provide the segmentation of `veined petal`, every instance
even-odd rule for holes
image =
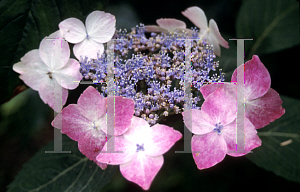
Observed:
[[[202,30],[206,30],[208,28],[207,23],[207,19],[204,12],[201,8],[195,6],[188,8],[184,11],[181,13],[190,20],[194,25],[198,27]]]
[[[220,56],[221,54],[221,50],[219,44],[217,40],[212,34],[213,33],[209,32],[208,37],[208,42],[213,45],[213,51],[215,55]]]
[[[82,154],[83,154],[91,160],[95,162],[101,169],[105,169],[107,166],[107,164],[106,163],[102,163],[97,161],[96,158],[97,157],[104,146],[106,142],[106,134],[100,130],[95,135],[95,130],[91,129],[86,131],[80,136],[80,137],[78,141],[78,148]]]
[[[211,132],[214,128],[214,123],[215,123],[204,111],[195,109],[191,109],[183,113],[182,112],[183,116],[184,123],[189,130],[193,133],[199,135],[205,134]]]
[[[70,57],[70,51],[68,43],[65,40],[61,39],[62,40],[54,39],[48,39],[44,38],[41,42],[40,44],[39,51],[40,56],[44,63],[52,70],[59,69],[65,66],[68,61]],[[61,55],[57,55],[55,54],[59,51]],[[59,45],[55,45],[55,43],[59,43]],[[58,48],[59,50],[55,50]]]
[[[162,155],[153,157],[147,155],[143,153],[138,153],[135,158],[131,161],[125,164],[121,164],[120,166],[120,170],[123,176],[128,180],[133,182],[137,184],[145,190],[149,189],[154,178],[157,174],[158,172],[161,168],[163,164],[164,160]]]
[[[93,122],[101,118],[101,117],[105,115],[106,111],[106,101],[100,94],[96,89],[91,86],[90,86],[85,90],[83,92],[77,102],[77,106],[81,114],[86,118]]]
[[[62,68],[58,70],[57,70],[52,73],[55,80],[63,87],[67,89],[74,89],[78,86],[80,81],[82,78],[82,76],[79,70],[80,69],[80,65],[78,61],[74,59],[69,59],[69,60],[66,65]]]
[[[59,27],[63,32],[64,38],[69,42],[74,44],[83,41],[86,37],[87,36],[85,27],[83,23],[78,19],[74,18],[69,18],[59,23]]]
[[[90,13],[86,19],[86,23],[85,21],[88,37],[99,43],[105,43],[109,41],[113,36],[115,31],[116,20],[114,16],[108,13],[106,13],[102,11],[92,11],[94,12]]]
[[[171,32],[172,32],[178,29],[184,29],[186,28],[186,24],[182,21],[176,19],[168,18],[160,18],[162,19],[157,19],[156,22],[159,26],[160,27],[165,29]]]
[[[182,136],[182,135],[179,131],[175,130],[171,127],[165,125],[159,124],[157,124],[150,128],[152,129],[151,136],[151,143],[153,143],[148,146],[149,147],[145,146],[145,153],[148,155],[152,156],[156,156],[161,155],[167,152]]]
[[[229,48],[229,44],[228,43],[221,35],[219,31],[218,27],[216,23],[213,19],[210,19],[209,24],[210,33],[214,36],[218,43],[219,44],[224,47],[227,48]]]
[[[227,145],[223,137],[216,132],[215,133],[214,131],[204,135],[194,135],[191,140],[192,152],[193,157],[198,169],[205,169],[213,166],[220,162],[225,158],[227,150]]]
[[[146,25],[145,27],[145,31],[148,32],[168,32],[168,30],[160,27],[156,25]]]
[[[260,97],[267,93],[269,89],[271,84],[271,80],[269,72],[260,60],[258,56],[254,55],[251,60],[247,61],[246,63],[239,66],[239,67],[244,68],[245,73],[244,78],[245,76],[244,82],[245,80],[245,99],[249,101]],[[237,82],[237,69],[236,69],[233,74],[231,80],[231,82]]]
[[[104,47],[102,43],[99,43],[90,38],[88,39],[83,39],[85,40],[80,43],[73,46],[73,52],[76,58],[79,60],[81,55],[84,58],[86,56],[90,59],[97,59],[97,53],[99,53],[101,55],[104,51]]]
[[[41,59],[39,55],[39,51],[37,49],[30,51],[24,55],[21,59],[21,62],[19,62],[13,65],[13,70],[21,74],[20,77],[24,82],[24,83],[30,87],[34,90],[38,91],[40,82],[44,77],[49,76],[46,74],[50,71],[49,70],[47,66]]]
[[[61,111],[62,107],[66,102],[68,95],[68,90],[62,87],[54,80],[49,78],[49,76],[45,76],[44,78],[40,80],[39,88],[38,91],[40,96],[44,103],[48,104],[50,107],[54,109],[54,111],[59,112]]]
[[[227,152],[228,155],[237,157],[238,156],[242,156],[248,153],[253,149],[260,146],[261,145],[261,141],[259,137],[257,136],[257,132],[253,124],[246,118],[244,118],[244,137],[242,136],[243,141],[244,139],[245,153],[231,153]],[[227,144],[228,151],[236,151],[236,144],[237,138],[236,131],[237,127],[236,125],[236,121],[233,121],[233,122],[229,124],[222,129],[222,133],[221,133],[225,140]]]
[[[261,128],[267,125],[275,120],[279,118],[285,113],[285,109],[282,108],[282,101],[279,95],[274,89],[270,88],[268,92],[264,95],[263,96],[253,100],[249,101],[246,102],[245,109],[245,115],[251,122],[255,127],[257,129]]]
[[[80,137],[86,132],[93,129],[93,125],[91,121],[84,117],[80,112],[76,104],[71,104],[64,108],[63,108],[62,112],[58,114],[52,122],[52,126],[61,129],[63,133],[67,135],[72,139],[76,141],[79,141]]]
[[[205,101],[202,105],[201,110],[207,114],[215,123],[216,124],[220,123],[223,125],[227,125],[227,124],[232,122],[236,117],[236,99],[221,87],[222,88],[219,88],[207,97]]]
[[[236,90],[237,92],[236,85],[234,83],[224,82],[220,83],[217,83],[207,84],[203,86],[200,88],[200,92],[201,92],[205,100],[211,93],[212,93],[219,88],[222,87],[229,93],[234,97],[236,97]]]
[[[114,147],[115,152],[109,153],[111,152],[107,151],[107,146],[109,142],[108,143],[107,141],[102,150],[98,155],[96,158],[96,160],[100,162],[105,163],[112,165],[117,165],[129,162],[135,157],[136,153],[136,146],[125,138],[124,136],[118,136],[117,137],[113,137],[109,138],[111,139],[115,138]]]

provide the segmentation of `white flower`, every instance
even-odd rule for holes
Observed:
[[[209,23],[209,27],[207,24],[207,19],[204,12],[201,8],[195,6],[193,7],[187,8],[186,10],[181,13],[186,17],[196,26],[200,28],[200,30],[199,34],[200,38],[205,38],[209,43],[213,45],[214,49],[214,53],[219,56],[221,55],[221,52],[219,44],[225,48],[229,48],[228,42],[222,37],[219,31],[218,27],[216,23],[213,19],[210,19]]]
[[[160,18],[162,19],[157,19],[156,22],[159,25],[149,25],[145,26],[147,32],[174,32],[176,30],[185,30],[186,28],[186,24],[182,21],[176,19],[170,18]]]
[[[97,58],[97,51],[101,54],[103,53],[104,49],[103,43],[107,42],[113,37],[115,30],[116,20],[114,16],[108,13],[101,11],[94,11],[87,16],[85,23],[86,27],[79,19],[73,18],[69,18],[63,21],[59,24],[59,28],[63,31],[64,37],[68,42],[75,44],[73,50],[74,54],[78,60],[80,56],[84,57],[87,56],[88,58],[95,59]]]
[[[13,65],[13,70],[20,73],[20,77],[24,82],[26,84],[34,90],[38,91],[40,96],[42,100],[57,112],[61,111],[61,105],[64,105],[67,99],[68,95],[68,89],[75,89],[79,85],[79,81],[83,78],[79,71],[80,65],[78,61],[74,59],[70,59],[70,51],[69,46],[67,42],[63,40],[59,41],[61,49],[61,59],[57,63],[56,56],[57,51],[54,45],[54,40],[49,40],[43,39],[40,44],[39,49],[35,49],[28,52],[21,58],[21,62],[19,62]],[[57,31],[48,37],[54,39],[59,37],[62,38],[60,31]],[[61,98],[57,98],[58,95]]]

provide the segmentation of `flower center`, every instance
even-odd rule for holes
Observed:
[[[216,127],[212,130],[215,131],[219,134],[221,134],[221,129],[223,128],[223,124],[222,126],[220,121],[218,125],[216,122],[215,126]]]
[[[142,151],[146,150],[144,148],[144,144],[142,143],[141,145],[137,144],[136,145],[137,147],[136,152]]]
[[[89,39],[90,38],[88,34],[87,34],[86,38]]]
[[[52,72],[48,72],[47,75],[49,75],[49,78],[52,79],[53,79],[52,74]]]

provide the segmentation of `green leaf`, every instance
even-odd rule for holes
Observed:
[[[236,25],[237,38],[253,38],[253,41],[247,41],[245,44],[245,51],[247,58],[251,58],[255,54],[257,55],[274,52],[289,48],[299,44],[299,3],[294,0],[246,0],[243,4],[239,12],[237,20]]]
[[[262,145],[256,149],[254,149],[252,154],[248,154],[247,158],[254,162],[258,166],[273,172],[277,175],[281,176],[289,180],[300,182],[300,117],[300,100],[295,99],[284,96],[281,96],[283,103],[283,107],[286,111],[284,115],[280,118],[273,122],[269,125],[263,128],[258,130],[258,134],[262,141]]]
[[[104,171],[93,162],[89,160],[79,152],[77,142],[73,141],[63,134],[63,140],[62,147],[64,151],[71,151],[71,153],[45,153],[45,151],[53,151],[54,143],[52,142],[42,149],[24,165],[23,169],[19,172],[15,179],[8,187],[9,188],[8,192],[29,192],[45,191],[49,192],[68,191],[99,191],[110,181],[117,170],[118,166],[108,166]]]
[[[0,0],[0,61],[1,59],[0,68],[0,78],[1,82],[0,89],[1,94],[0,104],[1,104],[7,101],[12,97],[14,88],[21,82],[18,78],[18,74],[12,70],[12,65],[17,62],[29,51],[33,49],[38,49],[41,40],[52,33],[58,30],[58,25],[61,21],[70,17],[74,17],[83,21],[86,16],[91,12],[95,10],[103,10],[109,0],[91,0],[87,1],[83,0],[49,0],[45,1],[37,0]]]

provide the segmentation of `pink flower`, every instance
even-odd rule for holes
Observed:
[[[35,49],[28,52],[21,58],[21,62],[19,62],[13,65],[13,70],[20,73],[20,79],[22,79],[26,85],[39,92],[39,94],[44,103],[48,104],[52,108],[57,112],[61,111],[61,105],[56,105],[57,100],[56,95],[61,95],[61,98],[58,99],[59,103],[65,104],[68,96],[68,89],[75,89],[79,85],[79,81],[83,78],[79,71],[80,65],[75,59],[70,59],[70,52],[68,43],[64,41],[60,41],[61,45],[61,58],[59,62],[55,61],[55,48],[53,40],[49,40],[43,39],[40,44],[39,49]],[[57,31],[49,36],[49,38],[56,38],[61,37],[61,34]]]
[[[115,151],[122,151],[122,153],[100,153],[96,158],[99,162],[106,163],[113,165],[120,165],[120,170],[122,174],[126,179],[135,183],[142,187],[144,190],[148,190],[154,178],[162,166],[164,161],[162,154],[166,153],[173,145],[177,141],[182,137],[181,133],[175,130],[170,127],[163,125],[157,124],[152,127],[150,127],[148,123],[144,119],[136,117],[132,117],[132,122],[127,132],[124,133],[124,135],[115,137]],[[106,152],[107,144],[106,144],[102,150]]]
[[[209,27],[207,24],[207,19],[204,12],[201,8],[195,6],[193,7],[187,8],[186,10],[181,13],[186,17],[196,26],[200,28],[200,30],[199,34],[200,38],[205,38],[209,43],[213,45],[214,49],[214,53],[219,56],[221,55],[221,52],[219,44],[225,48],[229,48],[228,42],[222,37],[219,31],[218,27],[216,23],[213,19],[210,19],[209,23]]]
[[[226,154],[233,156],[241,156],[248,153],[229,153],[236,150],[236,117],[237,119],[236,110],[236,99],[221,87],[216,90],[206,98],[200,110],[192,109],[184,112],[184,123],[191,132],[195,134],[192,138],[191,144],[192,148],[193,157],[198,168],[199,169],[203,169],[211,167],[223,160]],[[255,128],[247,118],[244,118],[245,149],[245,151],[249,151],[261,145],[261,141],[257,135],[257,132]]]
[[[101,54],[103,53],[104,49],[103,43],[107,42],[114,36],[116,20],[114,16],[108,13],[101,11],[94,11],[87,16],[85,23],[86,27],[84,25],[79,19],[73,18],[69,18],[59,23],[59,28],[63,31],[64,37],[68,42],[75,44],[73,50],[74,54],[78,60],[81,56],[86,56],[92,59],[97,59],[97,52]]]
[[[149,25],[145,26],[147,32],[174,32],[176,30],[185,30],[186,28],[186,24],[182,21],[176,19],[168,18],[160,18],[162,19],[157,19],[156,22],[159,25]]]
[[[245,115],[257,129],[261,128],[267,125],[275,120],[279,118],[285,113],[285,109],[282,108],[282,101],[278,93],[274,89],[270,88],[271,82],[270,74],[266,68],[260,60],[258,56],[254,55],[252,59],[247,62],[238,68],[244,68],[245,72],[244,80],[245,82],[245,89],[244,93],[245,97],[245,101],[238,101],[239,106],[245,104]],[[200,90],[203,95],[204,99],[220,87],[223,87],[236,98],[236,94],[237,88],[235,84],[237,81],[237,68],[233,74],[231,79],[231,83],[218,84],[214,84],[206,85],[200,88]]]
[[[71,104],[64,108],[61,113],[56,116],[52,123],[54,127],[61,129],[62,133],[66,134],[72,139],[78,142],[78,147],[81,152],[91,160],[95,162],[103,169],[105,169],[107,165],[96,161],[96,157],[100,152],[106,142],[107,122],[107,98],[103,98],[97,90],[90,85],[81,95],[78,100],[76,104]],[[118,96],[114,97],[115,101],[115,118],[114,122],[115,124],[114,131],[115,135],[120,135],[127,131],[134,113],[134,100],[125,98]]]

